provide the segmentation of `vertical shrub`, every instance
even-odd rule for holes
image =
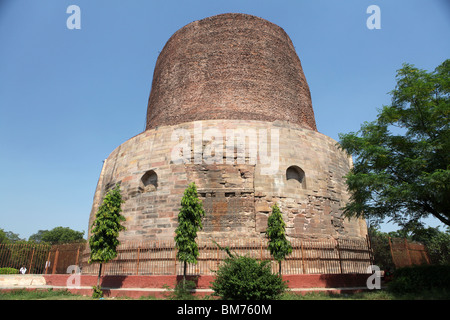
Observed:
[[[205,214],[202,203],[198,198],[197,191],[195,183],[191,183],[185,191],[181,201],[181,207],[178,216],[178,225],[175,231],[175,241],[177,250],[177,259],[184,263],[183,274],[183,285],[186,281],[186,275],[187,263],[191,263],[196,264],[199,252],[197,242],[196,244],[197,231],[202,229],[202,218]]]
[[[272,212],[268,219],[268,226],[266,230],[266,235],[269,239],[268,248],[270,252],[273,257],[279,264],[279,273],[281,276],[281,263],[284,258],[292,252],[292,247],[290,243],[286,238],[285,231],[285,227],[286,225],[282,217],[279,207],[275,204],[272,208]]]

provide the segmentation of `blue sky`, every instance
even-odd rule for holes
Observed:
[[[432,70],[450,56],[450,4],[444,0],[333,0],[221,1],[203,0],[185,1],[39,0],[0,0],[0,228],[26,238],[37,231],[62,226],[86,232],[93,197],[103,160],[120,144],[144,130],[147,104],[156,60],[165,43],[174,32],[190,22],[221,13],[238,12],[259,16],[281,26],[291,38],[301,61],[311,92],[318,130],[336,140],[341,132],[357,131],[363,122],[373,120],[379,107],[390,102],[388,92],[394,88],[396,71],[405,61],[423,69]],[[369,16],[366,12],[369,5],[378,5],[381,11],[381,29],[369,30],[365,24]],[[66,22],[70,15],[65,12],[71,4],[81,8],[81,29],[68,30]]]

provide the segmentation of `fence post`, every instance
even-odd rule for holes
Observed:
[[[404,243],[408,258],[409,264],[410,265],[412,265],[412,262],[409,250],[409,246],[406,238],[404,238]]]
[[[53,266],[52,274],[55,274],[56,272],[56,268],[58,261],[59,254],[59,250],[57,247],[55,254],[55,256]]]
[[[424,244],[423,245],[425,255],[425,259],[428,265],[431,264],[430,259],[428,247]]]
[[[32,263],[33,261],[35,249],[34,245],[32,248],[33,248],[31,258],[29,269],[29,273],[31,274]]]
[[[216,245],[217,260],[216,261],[216,270],[218,270],[220,262],[219,263],[220,259],[219,246]]]
[[[264,241],[260,240],[260,261],[262,261],[263,257],[263,253],[262,255],[263,249],[262,250],[263,245],[263,242]]]
[[[175,277],[177,275],[176,264],[177,259],[176,256],[176,246],[174,246],[176,245],[172,246],[172,250],[174,253],[174,273]]]
[[[301,254],[302,270],[304,275],[306,272],[306,270],[304,260],[304,253],[303,246],[303,242],[300,238]]]
[[[79,263],[79,260],[80,246],[78,246],[77,251],[76,262],[75,263],[78,267]]]
[[[374,264],[374,260],[373,253],[372,245],[371,241],[370,236],[368,233],[366,236],[366,240],[368,251],[370,263],[372,265]]]
[[[47,274],[47,271],[49,266],[51,251],[50,249],[48,255],[46,262],[45,263],[45,274]]]
[[[136,271],[136,275],[140,274],[139,273],[139,265],[140,251],[140,247],[138,244],[137,252],[137,256]]]
[[[340,250],[339,243],[339,239],[337,239],[336,242],[336,246],[338,254],[339,261],[340,271],[341,275],[343,273],[342,260]]]

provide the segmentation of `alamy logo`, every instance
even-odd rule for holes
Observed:
[[[76,265],[71,265],[67,268],[66,273],[71,274],[66,281],[66,287],[69,288],[80,288],[81,286],[81,269]]]
[[[67,18],[66,22],[66,25],[69,30],[77,29],[81,29],[81,11],[79,6],[75,5],[70,5],[69,7],[68,5],[66,12],[68,14],[72,14]]]
[[[366,22],[366,24],[367,28],[371,30],[376,29],[381,29],[381,11],[379,6],[375,5],[371,5],[367,8],[366,12],[367,14],[371,14],[368,18]]]
[[[273,127],[271,130],[250,128],[244,129],[225,129],[225,131],[215,128],[208,128],[204,131],[201,123],[194,123],[193,137],[189,130],[180,128],[173,131],[171,138],[172,142],[179,142],[171,149],[171,159],[174,164],[188,163],[199,164],[243,164],[260,165],[262,175],[269,175],[277,173],[279,165],[279,130]]]
[[[381,273],[380,268],[376,265],[370,265],[367,269],[367,273],[374,273],[370,276],[369,276],[366,282],[366,285],[369,290],[377,289],[381,289]]]

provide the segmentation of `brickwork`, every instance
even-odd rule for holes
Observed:
[[[158,298],[167,298],[168,292],[166,286],[172,288],[182,280],[182,276],[177,276],[173,275],[167,276],[130,276],[102,276],[100,284],[106,297],[118,297],[122,296],[130,298],[138,298],[144,296],[154,296]],[[353,292],[366,289],[366,282],[369,274],[326,274],[306,275],[300,274],[298,275],[283,275],[283,280],[287,282],[289,289],[294,292],[304,293],[314,291],[319,291],[332,293]],[[97,276],[93,275],[82,275],[80,278],[80,287],[67,287],[67,285],[70,275],[43,275],[46,288],[62,289],[67,290],[73,293],[92,296],[92,287],[97,285]],[[193,294],[197,296],[211,295],[213,292],[210,287],[215,278],[211,275],[202,275],[193,277],[187,276],[187,279],[196,283],[196,290]],[[0,285],[2,279],[8,276],[3,274],[0,278]],[[39,286],[29,286],[30,289],[40,287]]]
[[[127,230],[121,234],[121,239],[172,239],[177,223],[177,217],[183,192],[190,182],[195,182],[206,210],[205,229],[200,233],[200,237],[263,237],[272,204],[278,203],[287,224],[287,236],[294,238],[364,238],[366,234],[365,223],[361,220],[344,220],[340,209],[349,198],[343,178],[350,168],[350,159],[338,148],[334,140],[320,133],[282,122],[245,121],[233,120],[207,120],[175,126],[164,126],[148,130],[127,141],[114,150],[105,161],[95,195],[89,224],[92,224],[96,212],[106,191],[117,183],[121,183],[124,200],[123,213],[127,219],[125,223]],[[259,152],[255,163],[246,153],[245,163],[237,163],[237,158],[233,158],[234,164],[226,164],[226,141],[223,133],[223,146],[214,150],[223,150],[219,163],[206,164],[205,143],[195,145],[194,130],[201,125],[203,140],[211,127],[221,133],[227,130],[246,130],[250,127],[257,132],[267,132],[267,138],[274,132],[279,132],[277,169],[270,174],[264,174],[264,169],[274,164],[264,164],[259,161]],[[173,133],[181,129],[190,134],[191,149],[185,163],[175,163],[173,153],[182,140],[173,139]],[[303,183],[286,179],[286,170],[292,166],[298,166],[305,174]],[[152,170],[157,176],[156,186],[149,189],[142,186],[142,177]],[[200,154],[204,156],[201,163],[197,164],[195,156]]]
[[[282,28],[266,20],[246,14],[222,14],[190,23],[176,32],[168,41],[157,60],[148,104],[147,119],[147,129],[163,125],[171,125],[198,120],[219,119],[255,120],[271,121],[280,120],[295,123],[315,131],[316,127],[309,89],[301,64],[291,40]]]

